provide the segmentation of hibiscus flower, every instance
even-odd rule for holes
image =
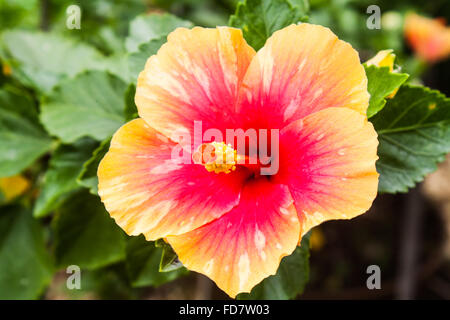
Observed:
[[[257,53],[244,41],[241,30],[227,27],[176,29],[156,54],[148,59],[144,70],[139,75],[135,99],[140,118],[127,123],[114,134],[109,151],[98,168],[99,193],[106,208],[119,226],[130,235],[144,234],[147,240],[165,239],[174,249],[182,263],[189,269],[206,275],[232,298],[241,292],[247,292],[269,275],[275,274],[282,258],[293,252],[304,234],[314,226],[331,219],[349,219],[368,211],[377,193],[378,175],[375,168],[377,145],[377,134],[366,116],[369,98],[366,75],[357,53],[348,43],[340,40],[326,27],[303,23],[299,25],[292,25],[274,33]],[[232,141],[187,141],[180,137],[195,136],[196,124],[201,123],[203,133],[211,129],[225,137],[227,129],[255,130],[278,138],[265,140],[258,137],[257,150],[251,150],[253,136],[248,136],[243,151],[239,152]],[[261,159],[259,149],[277,150],[268,154],[269,161]],[[182,161],[173,154],[186,153],[191,161]],[[262,172],[269,167],[277,169],[267,175]],[[206,148],[210,157],[204,157]]]
[[[442,18],[432,19],[411,13],[406,16],[404,30],[405,37],[412,48],[421,59],[430,62],[435,62],[447,58],[450,54],[450,28],[445,26],[445,22]]]

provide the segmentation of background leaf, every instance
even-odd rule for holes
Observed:
[[[302,238],[301,245],[289,256],[283,258],[276,274],[265,279],[252,290],[250,294],[247,293],[239,294],[237,299],[248,300],[279,300],[292,299],[303,292],[305,286],[309,279],[309,239],[310,235],[309,233]]]
[[[244,0],[238,4],[234,15],[230,17],[229,26],[240,28],[243,30],[244,37],[251,46],[256,50],[260,49],[268,38],[272,35],[272,33],[291,24],[307,20],[307,13],[309,9],[308,2],[300,0]]]
[[[82,191],[69,198],[53,218],[52,225],[54,236],[54,253],[57,265],[63,267],[70,265],[77,265],[81,268],[94,269],[102,267],[119,261],[125,258],[125,235],[105,210],[99,198],[90,194],[86,191]]]
[[[129,34],[125,42],[128,52],[133,52],[138,50],[139,46],[143,43],[166,36],[175,29],[179,27],[191,28],[193,25],[190,21],[183,20],[171,14],[150,14],[148,15],[142,15],[135,18],[130,24]]]
[[[110,144],[110,137],[102,142],[100,146],[96,149],[94,151],[90,159],[85,162],[81,171],[77,179],[78,184],[85,187],[89,189],[92,194],[97,195],[98,193],[98,181],[97,172],[100,162],[108,151]]]
[[[371,119],[379,136],[377,170],[380,174],[379,185],[379,192],[393,193],[400,192],[405,192],[423,179],[425,175],[437,169],[437,163],[443,161],[446,153],[450,152],[450,99],[437,91],[421,86],[403,85],[393,99],[389,99],[384,109]]]
[[[364,65],[366,74],[368,79],[368,92],[370,93],[370,97],[369,106],[367,112],[367,117],[370,118],[378,112],[385,106],[386,102],[386,97],[400,87],[408,78],[408,74],[402,73],[394,73],[389,71],[389,67],[377,67],[373,65],[369,66]]]
[[[149,57],[157,53],[158,49],[167,41],[166,36],[162,37],[156,38],[144,43],[140,44],[136,52],[129,54],[128,59],[128,64],[130,79],[134,83],[136,83],[140,72],[144,70],[145,64]]]
[[[179,269],[183,267],[183,264],[179,261],[178,256],[173,249],[169,243],[168,243],[163,239],[158,239],[159,240],[155,241],[155,247],[161,248],[162,252],[160,261],[159,266],[159,271],[162,272],[168,272],[173,271]]]
[[[169,282],[177,278],[182,275],[187,274],[188,271],[184,268],[169,272],[159,272],[159,269],[162,252],[161,248],[155,246],[154,242],[145,241],[145,236],[141,235],[136,237],[130,237],[127,243],[127,258],[126,262],[128,274],[133,287],[152,286],[158,286],[167,282]]]
[[[130,121],[138,117],[138,112],[137,107],[135,103],[135,99],[136,87],[134,84],[130,84],[125,94],[125,115],[126,121]]]
[[[11,87],[0,89],[0,177],[11,176],[19,173],[28,167],[38,158],[48,151],[51,146],[51,140],[39,124],[34,103],[25,93]]]
[[[103,69],[102,61],[105,57],[94,48],[84,43],[79,43],[64,37],[48,33],[12,30],[4,32],[2,37],[3,53],[2,58],[12,66],[14,76],[23,83],[37,90],[42,93],[48,93],[58,83],[65,77],[72,77],[83,70],[90,69]]]
[[[93,139],[83,138],[71,145],[60,145],[55,151],[50,161],[50,167],[45,175],[41,191],[35,205],[33,213],[35,217],[41,217],[45,216],[58,207],[71,192],[78,189],[77,178],[81,171],[84,162],[88,160],[97,144]]]
[[[44,99],[42,104],[41,121],[50,133],[58,137],[65,143],[70,143],[84,136],[88,136],[101,141],[111,136],[125,121],[125,105],[124,98],[128,85],[123,81],[117,77],[107,72],[97,71],[90,71],[78,75],[74,78],[63,82],[60,86],[56,88],[48,98]]]
[[[0,299],[31,299],[38,298],[42,293],[45,287],[50,283],[53,273],[53,269],[50,257],[45,248],[42,229],[36,220],[32,219],[31,212],[22,207],[16,205],[14,206],[6,206],[0,207]]]

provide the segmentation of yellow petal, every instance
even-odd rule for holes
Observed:
[[[9,201],[24,193],[29,187],[30,183],[27,179],[20,175],[10,177],[0,178],[0,189],[1,193],[5,196],[6,201]]]
[[[394,64],[395,56],[392,49],[386,49],[388,50],[383,50],[379,51],[376,55],[367,61],[366,60],[366,65],[371,66],[369,65],[373,65],[379,67],[389,67],[389,69],[392,73]]]

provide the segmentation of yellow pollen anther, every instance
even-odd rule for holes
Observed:
[[[238,161],[239,156],[237,155],[237,151],[233,149],[231,145],[228,145],[223,142],[213,142],[200,145],[194,153],[193,156],[194,163],[201,164],[205,167],[208,172],[222,173],[229,173],[232,171],[236,170],[236,165]]]

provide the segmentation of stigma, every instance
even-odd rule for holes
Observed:
[[[227,174],[235,170],[236,170],[236,165],[238,162],[239,157],[236,150],[229,144],[228,145],[223,142],[213,142],[209,143],[205,143],[200,145],[193,154],[192,157],[194,163],[203,165],[208,172],[221,173],[225,173]]]

